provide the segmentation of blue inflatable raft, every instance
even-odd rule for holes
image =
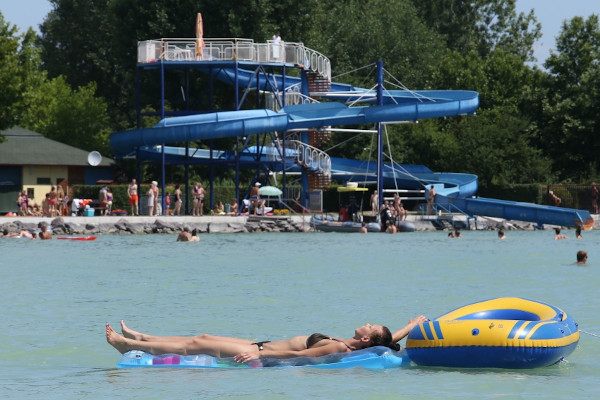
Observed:
[[[370,348],[346,353],[332,354],[320,357],[301,357],[285,359],[263,358],[244,364],[238,363],[231,358],[217,358],[206,355],[183,356],[170,354],[156,356],[142,351],[130,351],[122,355],[117,364],[117,368],[136,368],[140,367],[214,369],[240,369],[306,367],[325,369],[341,369],[357,367],[373,370],[389,369],[411,364],[405,352],[397,352],[382,346]]]
[[[411,330],[407,338],[406,349],[411,360],[420,366],[431,366],[478,368],[534,368],[555,364],[573,352],[579,342],[579,329],[573,318],[559,308],[540,302],[519,298],[510,297],[487,300],[461,307],[430,321],[420,324]]]

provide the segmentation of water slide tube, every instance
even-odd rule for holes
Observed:
[[[114,133],[110,136],[110,147],[115,156],[124,156],[133,152],[136,147],[161,145],[171,143],[250,135],[260,133],[298,129],[318,128],[326,126],[369,124],[380,122],[390,122],[422,119],[473,113],[478,105],[478,94],[470,91],[471,96],[465,100],[431,101],[423,101],[414,99],[413,103],[393,104],[378,106],[367,106],[351,107],[338,103],[317,103],[288,106],[277,112],[269,110],[247,110],[219,112],[162,119],[155,127]]]
[[[470,215],[478,215],[501,218],[509,220],[515,220],[554,225],[570,227],[580,227],[586,230],[592,229],[595,222],[588,210],[583,210],[543,205],[486,198],[455,198],[437,195],[436,198],[436,204],[447,205],[451,204]]]
[[[217,138],[243,136],[266,132],[333,126],[414,120],[474,113],[479,104],[478,93],[470,91],[410,91],[394,90],[384,92],[384,106],[351,107],[335,102],[296,105],[285,107],[279,112],[268,110],[247,110],[223,112],[168,118],[161,121],[153,128],[114,133],[110,138],[111,150],[116,157],[132,154],[136,148],[142,149],[163,144]],[[425,184],[434,184],[439,195],[436,200],[443,204],[451,203],[469,215],[479,215],[567,226],[580,226],[590,230],[594,223],[588,211],[567,209],[490,199],[470,199],[478,190],[476,175],[467,174],[427,172],[423,175],[396,173],[396,183],[390,165],[384,168],[384,184],[420,188]],[[331,97],[340,100],[354,100],[360,95],[362,103],[375,102],[372,92],[346,84],[332,83]],[[371,175],[370,167],[367,173],[358,171],[357,160],[332,159],[332,178],[347,180],[351,176]],[[268,85],[267,77],[258,77],[258,83],[262,90],[270,90],[274,87],[283,87],[283,78],[277,74],[270,77],[273,83]],[[243,86],[256,85],[256,80],[250,71],[238,69],[238,85]],[[233,84],[235,70],[225,68],[213,70],[219,79]],[[301,78],[285,77],[286,87],[299,83]]]

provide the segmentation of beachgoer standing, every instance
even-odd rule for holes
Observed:
[[[182,197],[181,199],[182,192],[180,188],[181,184],[177,184],[175,188],[174,194],[175,196],[174,210],[173,214],[179,216],[180,214],[181,207],[182,203]]]
[[[433,185],[431,185],[431,186],[427,193],[428,193],[427,197],[428,215],[433,215],[434,213],[434,209],[436,192]]]
[[[133,215],[137,215],[139,214],[138,203],[138,188],[137,184],[136,179],[132,179],[127,191],[129,198],[129,203],[131,207],[131,214]]]
[[[153,183],[152,183],[147,193],[148,199],[148,204],[147,202],[148,208],[148,216],[152,216],[154,212],[154,207],[155,203],[154,196],[155,192],[153,187]]]

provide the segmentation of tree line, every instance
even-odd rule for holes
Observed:
[[[600,27],[597,14],[564,21],[552,53],[540,69],[533,61],[533,47],[541,35],[541,27],[533,11],[518,14],[514,0],[350,0],[343,2],[331,0],[264,0],[246,3],[235,0],[123,0],[79,2],[71,0],[50,0],[53,8],[41,24],[39,36],[31,28],[23,34],[0,14],[0,131],[16,125],[42,133],[48,137],[87,150],[99,150],[109,156],[108,139],[111,132],[135,128],[135,69],[137,41],[165,37],[194,37],[196,12],[203,12],[205,37],[241,37],[265,43],[278,30],[285,41],[300,42],[330,58],[334,80],[365,86],[365,67],[381,59],[388,74],[398,80],[386,84],[413,89],[458,89],[479,91],[481,104],[476,116],[438,119],[388,127],[390,151],[395,162],[427,165],[431,170],[476,173],[482,187],[512,183],[587,183],[600,177],[596,156],[600,151],[600,142],[595,135],[599,125],[600,79]],[[330,155],[362,159],[375,155],[365,151],[373,139],[365,134],[349,141],[347,135],[334,134]],[[203,96],[208,78],[198,75],[191,82],[198,95],[191,100],[196,109],[209,109]],[[215,109],[232,109],[231,88],[215,89]],[[175,73],[168,77],[172,90],[179,90],[183,78]],[[142,98],[146,112],[158,109],[151,98]],[[167,106],[177,109],[177,95]],[[143,123],[150,125],[157,121],[148,117]],[[145,85],[157,85],[148,76]]]

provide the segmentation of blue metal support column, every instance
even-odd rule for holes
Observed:
[[[302,192],[302,204],[305,208],[310,210],[309,198],[309,194],[310,188],[309,184],[307,168],[302,168],[301,180]],[[309,136],[308,131],[303,131],[301,134],[301,142],[307,144],[309,143]]]
[[[236,197],[238,201],[238,212],[242,212],[241,207],[242,202],[240,198],[239,184],[240,170],[240,155],[239,140],[239,136],[236,136],[235,153],[235,181]],[[236,61],[235,79],[235,83],[234,87],[235,93],[235,111],[240,109],[238,98],[238,91],[237,87],[238,79],[238,65]],[[212,91],[211,93],[211,105],[212,103]]]
[[[209,168],[209,174],[210,196],[209,201],[210,203],[210,209],[214,211],[214,166],[213,159],[214,143],[212,139],[210,139],[210,160],[211,162]],[[203,213],[202,209],[200,213]]]
[[[165,166],[165,145],[163,142],[161,149],[161,192],[162,196],[161,201],[161,214],[159,215],[166,215],[166,211],[165,186],[166,175]]]
[[[165,191],[165,180],[166,176],[165,169],[165,154],[164,152],[166,144],[162,143],[161,154],[161,185],[162,201],[161,208],[164,213],[165,209],[165,199],[164,195]],[[161,75],[161,119],[165,119],[165,78],[164,61],[161,61],[161,67],[160,71]]]
[[[185,150],[186,154],[185,159],[185,168],[184,172],[185,176],[185,202],[184,213],[189,216],[189,141],[186,141],[185,146]]]
[[[378,121],[377,125],[378,137],[377,144],[378,148],[377,159],[377,190],[379,203],[378,205],[380,209],[383,202],[383,134],[382,123]],[[377,65],[377,106],[383,106],[383,64],[382,60],[379,60],[376,65]]]
[[[141,174],[140,155],[140,151],[138,146],[136,149],[136,177],[138,189],[137,188],[138,198],[137,205],[138,211],[138,215],[140,215],[141,211],[141,202],[140,204],[141,198]]]
[[[139,68],[136,68],[136,123],[138,130],[141,126],[141,90]],[[137,203],[138,215],[140,214],[141,206],[140,208],[141,190],[141,173],[140,156],[139,147],[136,147],[136,179],[138,187],[138,198]],[[132,208],[132,215],[134,207],[130,207]]]
[[[238,204],[241,204],[240,194],[239,187],[239,179],[240,161],[239,140],[239,136],[236,136],[235,143],[235,194],[237,201],[238,199]],[[242,211],[238,208],[238,212]]]
[[[285,136],[285,132],[282,132],[282,143],[281,145],[283,153],[281,156],[282,160],[282,189],[284,197],[287,196],[286,185],[287,185],[286,176],[286,157]],[[284,108],[286,105],[286,94],[285,90],[286,84],[286,65],[283,66],[282,75],[283,97],[282,102]],[[279,204],[278,207],[282,207]]]
[[[190,105],[189,101],[190,95],[189,96],[190,88],[190,73],[188,69],[186,69],[185,72],[185,104],[186,110],[189,114],[190,110]]]
[[[135,85],[136,89],[136,125],[138,129],[141,127],[141,90],[140,79],[139,68],[136,68],[136,81]]]

